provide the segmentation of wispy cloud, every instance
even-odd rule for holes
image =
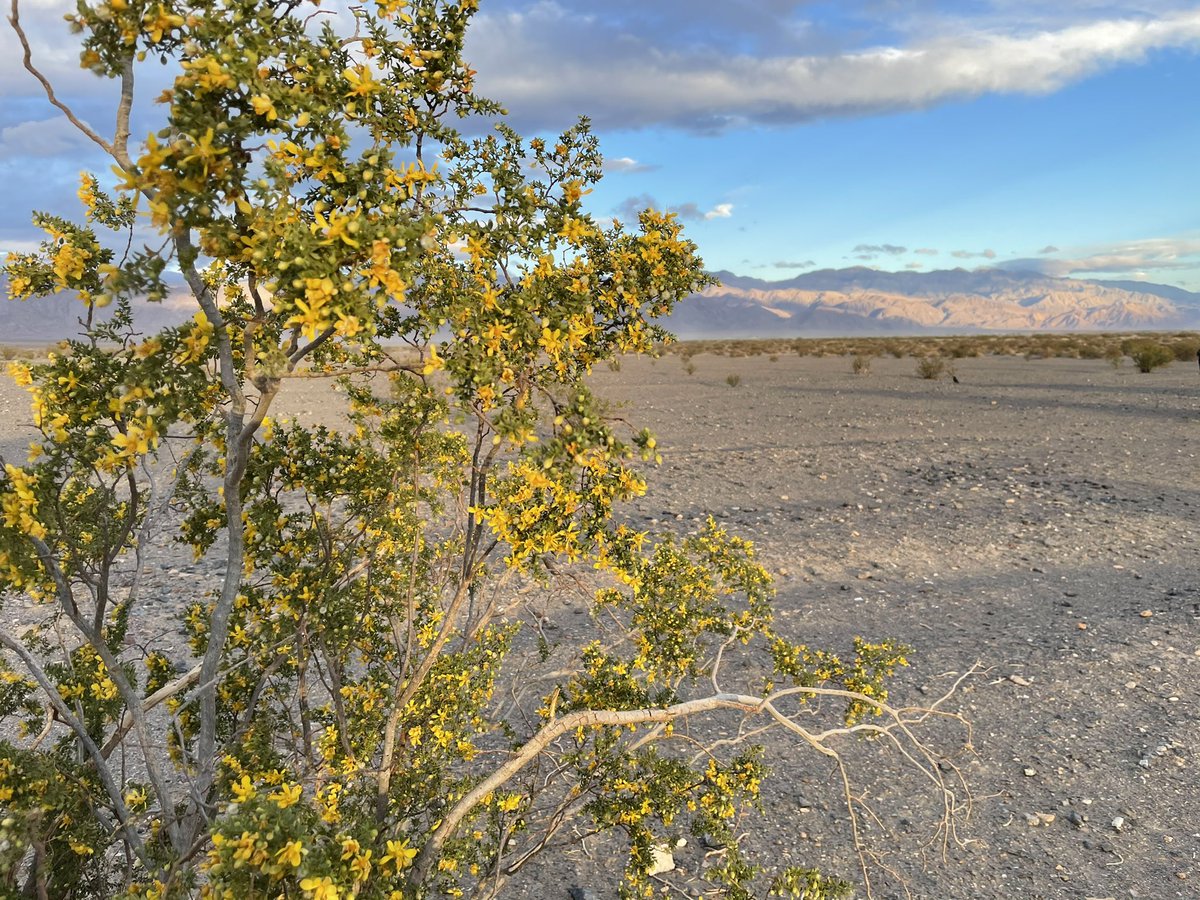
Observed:
[[[665,210],[686,221],[698,221],[729,218],[733,215],[734,204],[728,203],[720,203],[707,210],[695,202],[688,202],[666,206]],[[625,221],[633,221],[641,211],[648,208],[659,209],[665,208],[651,195],[641,194],[627,198],[614,210],[618,217]]]
[[[1175,48],[1200,50],[1200,11],[1193,9],[1105,18],[1093,9],[1074,7],[1075,22],[1031,28],[1028,22],[974,23],[966,18],[941,22],[934,33],[847,50],[808,48],[807,52],[739,54],[712,40],[675,44],[665,28],[645,35],[624,18],[571,10],[559,3],[538,2],[512,12],[480,15],[467,47],[484,93],[503,98],[519,119],[535,127],[561,127],[580,110],[588,110],[601,126],[626,128],[670,124],[697,131],[716,130],[742,123],[796,123],[818,118],[927,107],[953,99],[992,93],[1046,93],[1118,65],[1139,61],[1153,51]]]
[[[65,118],[57,115],[52,118],[27,121],[0,128],[0,159],[10,159],[14,157],[45,157],[65,155],[80,156],[82,151],[90,151],[93,146],[88,139]]]
[[[959,259],[965,259],[982,258],[991,260],[996,258],[997,254],[995,250],[989,248],[981,251],[955,250],[950,252],[950,256]]]
[[[779,269],[801,269],[810,268],[816,265],[816,262],[812,260],[806,260],[802,261],[779,261],[772,263],[773,267]]]
[[[1148,273],[1192,269],[1200,266],[1200,237],[1149,239],[1096,248],[1091,252],[1064,258],[1037,257],[1008,260],[998,264],[1001,268],[1032,271],[1057,277],[1084,274],[1123,274],[1142,276]]]
[[[932,248],[917,248],[913,250],[914,254],[933,256],[939,255],[939,250]]]
[[[1041,255],[1051,254],[1059,252],[1059,248],[1053,245],[1047,245],[1041,249],[1037,252]]]
[[[854,247],[852,252],[856,254],[861,254],[856,258],[867,258],[867,257],[881,254],[894,255],[900,255],[907,252],[907,248],[903,246],[888,244],[859,244]]]
[[[635,174],[656,171],[660,166],[642,163],[630,157],[609,157],[604,159],[603,167],[605,172],[624,174]]]

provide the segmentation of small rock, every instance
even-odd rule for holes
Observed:
[[[1081,829],[1085,827],[1086,819],[1077,810],[1071,810],[1067,815],[1067,821],[1075,827]]]
[[[574,887],[570,887],[568,893],[571,900],[599,900],[599,895],[594,891],[588,888]]]
[[[1151,618],[1154,614],[1152,610],[1148,609],[1142,611],[1139,615],[1143,618]]]
[[[1019,675],[1009,675],[1009,681],[1019,686],[1030,686],[1031,682]]]
[[[1122,831],[1125,825],[1125,819],[1121,816],[1116,816],[1111,823],[1113,829],[1118,832]]]
[[[1023,768],[1023,774],[1027,777],[1033,777],[1037,775],[1037,771],[1033,768],[1029,767]]]
[[[1030,813],[1025,815],[1025,819],[1029,827],[1037,827],[1041,826],[1042,822],[1041,818],[1036,814]]]
[[[649,868],[646,873],[651,876],[667,873],[675,869],[675,864],[671,850],[665,845],[660,844],[652,847],[652,860]]]

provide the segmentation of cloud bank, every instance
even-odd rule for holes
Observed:
[[[512,12],[480,15],[469,39],[468,56],[478,70],[481,91],[503,99],[526,126],[556,128],[570,122],[578,111],[587,110],[601,127],[639,128],[667,124],[695,131],[713,131],[744,124],[792,124],[822,118],[925,108],[946,101],[992,93],[1047,93],[1107,69],[1143,60],[1150,52],[1168,49],[1200,50],[1200,11],[1193,9],[1150,15],[1104,18],[1037,28],[1016,24],[990,27],[963,22],[900,42],[831,52],[813,48],[801,53],[732,51],[718,42],[701,40],[680,47],[665,32],[658,38],[627,27],[625,18],[576,12],[556,3],[540,2]]]

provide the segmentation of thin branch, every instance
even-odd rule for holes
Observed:
[[[17,655],[38,684],[46,698],[53,707],[57,715],[74,733],[93,763],[129,843],[140,862],[151,870],[155,869],[148,857],[140,835],[133,824],[120,787],[116,782],[104,756],[94,742],[82,722],[75,716],[43,669],[21,642],[0,628],[0,643]]]
[[[182,676],[159,689],[145,699],[141,705],[142,714],[148,712],[167,700],[188,689],[198,683],[201,669],[198,664]],[[101,754],[107,759],[121,742],[125,736],[134,726],[134,715],[127,708],[118,727],[109,738],[101,750]]]
[[[79,131],[103,149],[110,155],[114,155],[114,147],[89,126],[77,117],[71,109],[59,100],[50,82],[32,62],[32,49],[26,33],[20,23],[19,8],[19,0],[11,0],[10,24],[18,36],[23,49],[23,65],[41,84],[50,103],[62,112]]]

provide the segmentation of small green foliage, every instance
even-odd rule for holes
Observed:
[[[1168,347],[1156,341],[1137,341],[1130,346],[1128,354],[1140,373],[1149,373],[1155,369],[1169,364],[1176,359],[1175,353]]]
[[[918,360],[916,366],[916,373],[920,378],[928,380],[935,380],[940,378],[946,373],[947,367],[946,361],[943,358],[935,356],[928,356]]]
[[[741,381],[741,376],[737,374],[728,374],[725,380],[730,387],[736,387],[740,385]]]

